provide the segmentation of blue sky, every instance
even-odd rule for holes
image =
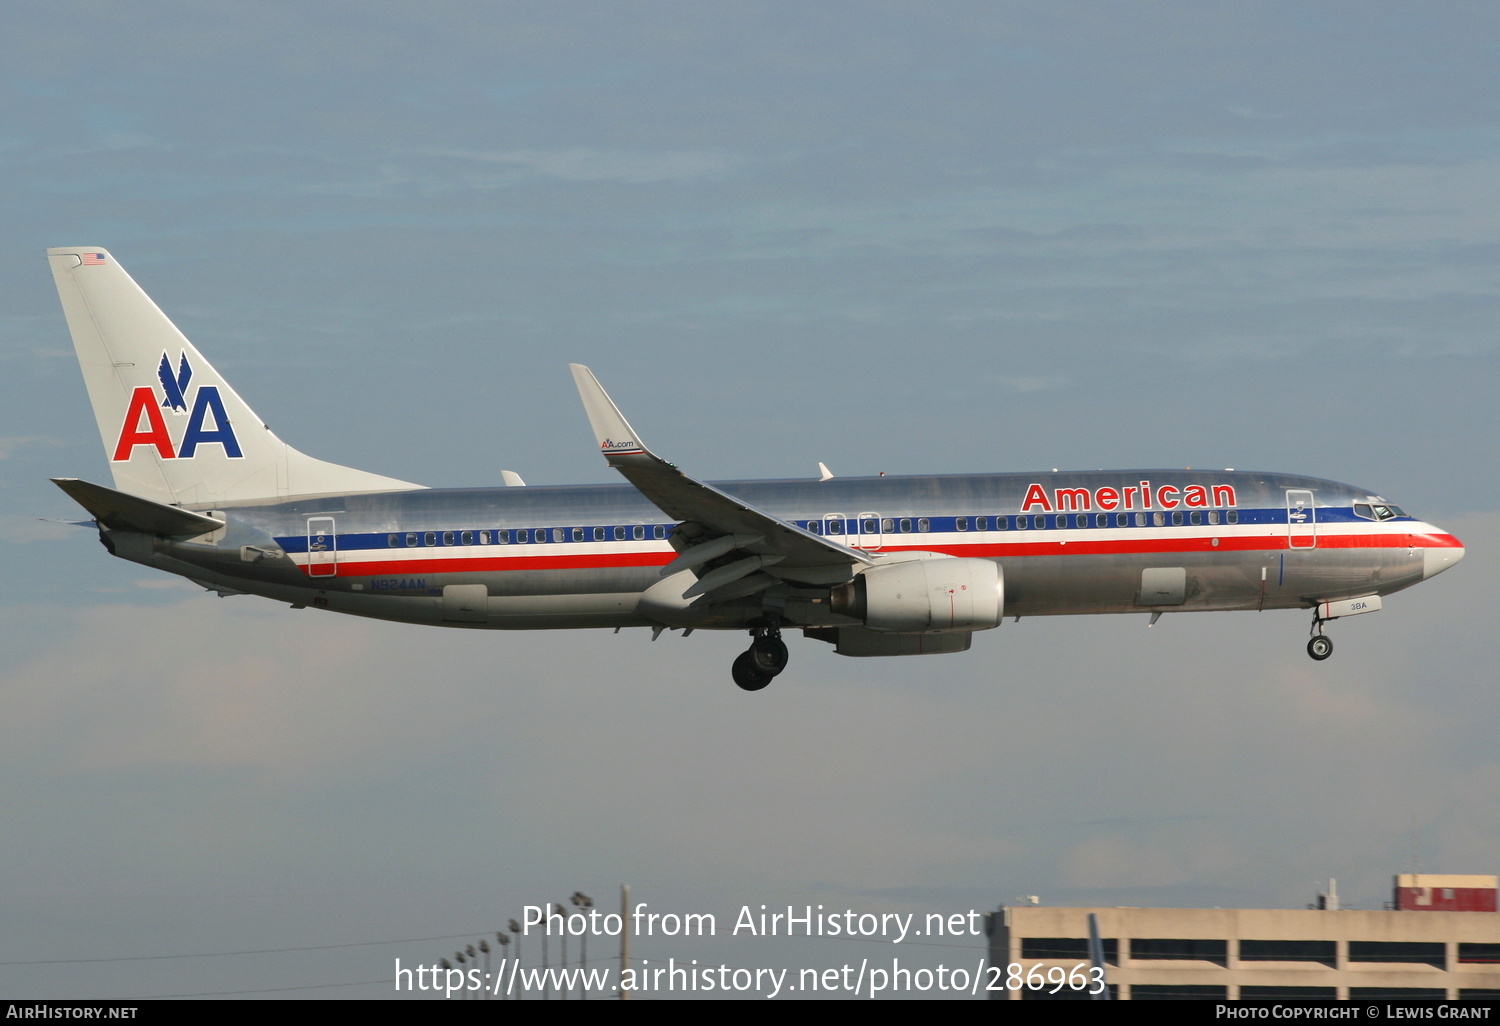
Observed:
[[[731,912],[745,901],[962,912],[1037,893],[1050,902],[1301,906],[1328,875],[1351,903],[1377,908],[1394,871],[1494,871],[1493,639],[1477,618],[1500,518],[1494,462],[1500,133],[1496,12],[1489,4],[817,4],[531,3],[105,4],[13,4],[0,51],[0,546],[9,589],[0,629],[0,816],[5,824],[0,980],[12,995],[137,996],[322,986],[383,978],[393,957],[435,959],[449,942],[266,956],[22,968],[13,962],[382,941],[493,929],[527,904],[630,882],[654,906]],[[653,447],[701,478],[812,476],[820,459],[840,475],[1179,465],[1279,470],[1359,483],[1460,534],[1471,554],[1459,570],[1344,624],[1328,664],[1306,660],[1301,615],[1100,618],[1010,623],[963,656],[856,662],[803,642],[775,688],[745,697],[726,678],[738,638],[460,633],[354,621],[211,595],[107,557],[87,533],[36,520],[75,514],[48,476],[108,477],[42,250],[65,243],[106,246],[286,440],[319,457],[430,485],[607,481],[564,364],[589,363]],[[796,965],[844,961],[851,950],[794,945],[721,956]],[[379,997],[379,985],[273,993]]]

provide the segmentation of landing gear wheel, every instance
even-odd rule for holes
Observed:
[[[1316,635],[1308,642],[1307,649],[1309,656],[1313,659],[1319,661],[1325,660],[1331,656],[1333,648],[1331,639],[1323,635]]]
[[[766,687],[775,675],[762,672],[757,666],[753,654],[753,649],[739,654],[732,666],[732,676],[737,686],[746,691],[757,691]]]
[[[756,669],[763,674],[774,676],[786,669],[789,658],[789,652],[785,643],[777,636],[768,635],[756,638],[747,654]]]

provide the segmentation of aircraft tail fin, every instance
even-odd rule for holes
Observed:
[[[117,489],[161,503],[212,506],[301,495],[406,490],[422,486],[314,459],[279,440],[107,251],[90,246],[48,249],[49,261]]]

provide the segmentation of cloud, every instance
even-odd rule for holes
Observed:
[[[63,523],[21,515],[7,514],[0,514],[0,540],[17,544],[25,544],[41,541],[52,541],[73,539],[79,536],[79,528],[73,524]]]
[[[591,147],[483,151],[437,150],[421,152],[422,157],[451,158],[509,169],[527,171],[540,176],[573,181],[614,181],[638,184],[722,176],[732,170],[741,160],[728,154],[709,151],[640,151],[607,149]]]
[[[0,438],[0,460],[9,458],[14,454],[24,451],[48,447],[58,446],[66,444],[60,440],[44,436],[8,436]]]
[[[1014,392],[1026,393],[1044,391],[1067,387],[1073,383],[1070,378],[1063,376],[1035,376],[1005,377],[1001,376],[995,379],[998,384],[1004,388]]]

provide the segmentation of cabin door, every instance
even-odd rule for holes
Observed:
[[[336,567],[337,555],[334,517],[309,517],[307,523],[308,573],[310,577],[329,577],[336,576]]]
[[[1316,547],[1316,515],[1314,503],[1314,494],[1311,490],[1287,489],[1286,494],[1288,525],[1288,549],[1309,549]]]
[[[872,512],[863,512],[849,522],[851,536],[849,540],[852,546],[871,551],[880,549],[883,544],[882,522],[879,514]]]

